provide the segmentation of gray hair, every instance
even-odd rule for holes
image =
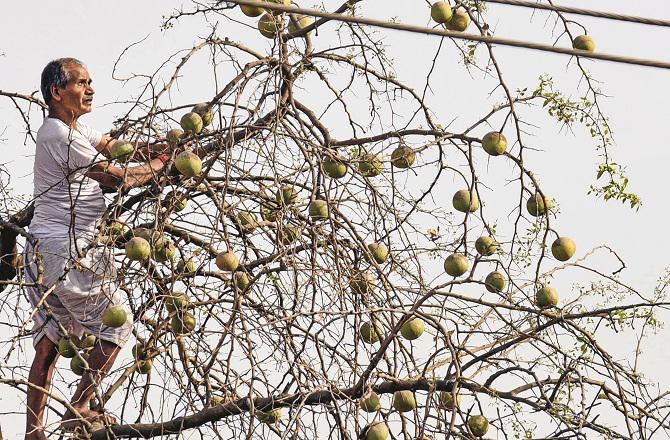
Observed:
[[[75,65],[85,67],[85,65],[80,61],[74,58],[59,58],[48,63],[43,70],[41,76],[41,90],[44,100],[47,105],[50,105],[52,99],[51,86],[54,85],[60,88],[65,87],[70,78],[70,74],[64,67],[68,65]]]

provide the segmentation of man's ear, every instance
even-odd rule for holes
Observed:
[[[51,95],[52,99],[56,101],[60,102],[62,98],[60,95],[59,87],[57,85],[53,84],[50,87]]]

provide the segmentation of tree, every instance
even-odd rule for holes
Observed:
[[[510,90],[491,43],[455,42],[466,68],[486,70],[496,81],[496,104],[454,130],[445,129],[429,106],[426,91],[418,91],[396,76],[383,46],[383,34],[365,26],[319,19],[303,29],[277,33],[268,51],[213,33],[189,50],[174,56],[148,78],[145,91],[114,126],[117,136],[137,142],[165,137],[195,102],[172,104],[169,99],[184,68],[205,50],[212,54],[211,74],[224,81],[206,103],[214,113],[212,125],[181,141],[203,158],[203,172],[189,179],[174,170],[140,191],[111,193],[106,222],[122,221],[132,230],[116,235],[102,227],[100,240],[118,248],[119,283],[134,313],[138,357],[123,364],[97,400],[121,397],[124,424],[108,428],[120,437],[152,437],[196,429],[205,437],[280,436],[295,438],[357,438],[373,420],[386,422],[395,438],[475,438],[469,417],[484,415],[490,424],[488,435],[533,438],[645,438],[668,427],[665,399],[632,368],[614,358],[598,341],[605,332],[627,330],[641,337],[657,324],[655,311],[662,303],[669,277],[662,278],[653,297],[643,297],[616,277],[624,265],[612,246],[580,250],[563,264],[550,257],[553,240],[570,233],[553,228],[561,200],[554,200],[526,163],[525,108],[540,107],[569,128],[583,123],[592,133],[602,158],[598,173],[607,183],[592,187],[593,194],[639,206],[640,200],[626,189],[626,177],[609,155],[610,129],[599,103],[600,92],[578,56],[570,67],[587,83],[583,98],[571,99],[559,91],[548,74],[529,89]],[[131,263],[120,250],[142,227],[156,232],[176,244],[177,258]],[[164,28],[176,27],[187,15],[200,18],[231,17],[255,26],[256,20],[242,16],[235,4],[209,1],[165,18]],[[484,2],[467,1],[463,6],[471,21],[469,32],[489,33]],[[418,410],[400,413],[391,408],[391,394],[409,390],[416,393]],[[513,168],[514,175],[504,193],[489,191],[488,182],[500,167]],[[538,307],[535,296],[546,286],[557,286],[558,307]],[[13,99],[29,127],[34,116],[26,104],[39,105],[37,98],[14,93]],[[412,342],[400,335],[403,324],[419,317],[427,330]],[[373,391],[382,398],[380,412],[364,414],[358,403]],[[320,48],[314,31],[326,29],[339,35],[339,46]],[[20,309],[21,287],[9,283],[4,309]],[[559,12],[550,16],[566,31],[560,42],[574,40],[574,25]],[[215,260],[222,252],[233,251],[241,264],[230,272]],[[508,148],[483,148],[486,133],[503,133]],[[498,197],[505,201],[504,214],[511,213],[506,225],[490,221],[501,214],[488,212]],[[594,255],[622,262],[613,274],[590,263]],[[18,348],[30,319],[24,313],[6,356]],[[300,17],[277,13],[263,21],[283,29]],[[368,344],[358,331],[365,322],[378,330],[379,342]],[[372,254],[371,243],[386,244],[390,256],[382,262]],[[579,273],[581,284],[571,288],[561,281],[564,274]],[[334,11],[351,14],[361,1],[349,1]],[[325,167],[326,162],[347,168],[343,177]],[[317,200],[326,202],[327,214],[308,208]],[[187,207],[179,211],[171,194],[188,199]],[[446,276],[443,263],[452,255],[457,264]],[[498,272],[505,286],[486,281],[491,272]],[[26,389],[21,379],[2,379],[2,383]],[[493,238],[481,250],[474,245],[480,236]],[[138,371],[149,359],[154,365],[146,377]],[[192,332],[183,323],[187,313],[196,319]],[[16,203],[1,215],[7,220],[18,208]],[[26,226],[15,218],[3,227]],[[220,65],[235,70],[221,76]],[[158,78],[171,68],[164,85]],[[184,291],[189,301],[174,301]],[[438,79],[427,76],[425,89]],[[279,421],[271,409],[284,410]]]

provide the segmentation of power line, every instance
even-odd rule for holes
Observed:
[[[518,6],[551,11],[569,13],[607,19],[664,27],[670,27],[670,20],[666,20],[627,15],[579,8],[545,4],[522,0],[485,0],[490,3],[495,3],[513,6]]]
[[[491,44],[523,48],[607,61],[635,65],[665,69],[670,69],[670,62],[661,61],[607,54],[589,52],[518,40],[472,34],[468,34],[440,29],[427,28],[423,26],[411,25],[361,17],[323,12],[318,10],[288,6],[272,3],[247,0],[226,0],[231,3],[253,6],[276,11],[320,17],[327,20],[335,20],[343,22],[367,25],[395,30],[481,42]],[[315,27],[315,23],[294,34],[302,35]]]

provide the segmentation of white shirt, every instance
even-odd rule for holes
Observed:
[[[106,158],[93,147],[101,141],[102,134],[81,123],[77,123],[77,130],[72,129],[59,119],[47,117],[37,133],[34,169],[34,187],[35,209],[34,216],[29,227],[30,232],[39,238],[78,236],[85,234],[94,234],[96,225],[106,208],[104,197],[98,182],[84,175],[90,167]]]

